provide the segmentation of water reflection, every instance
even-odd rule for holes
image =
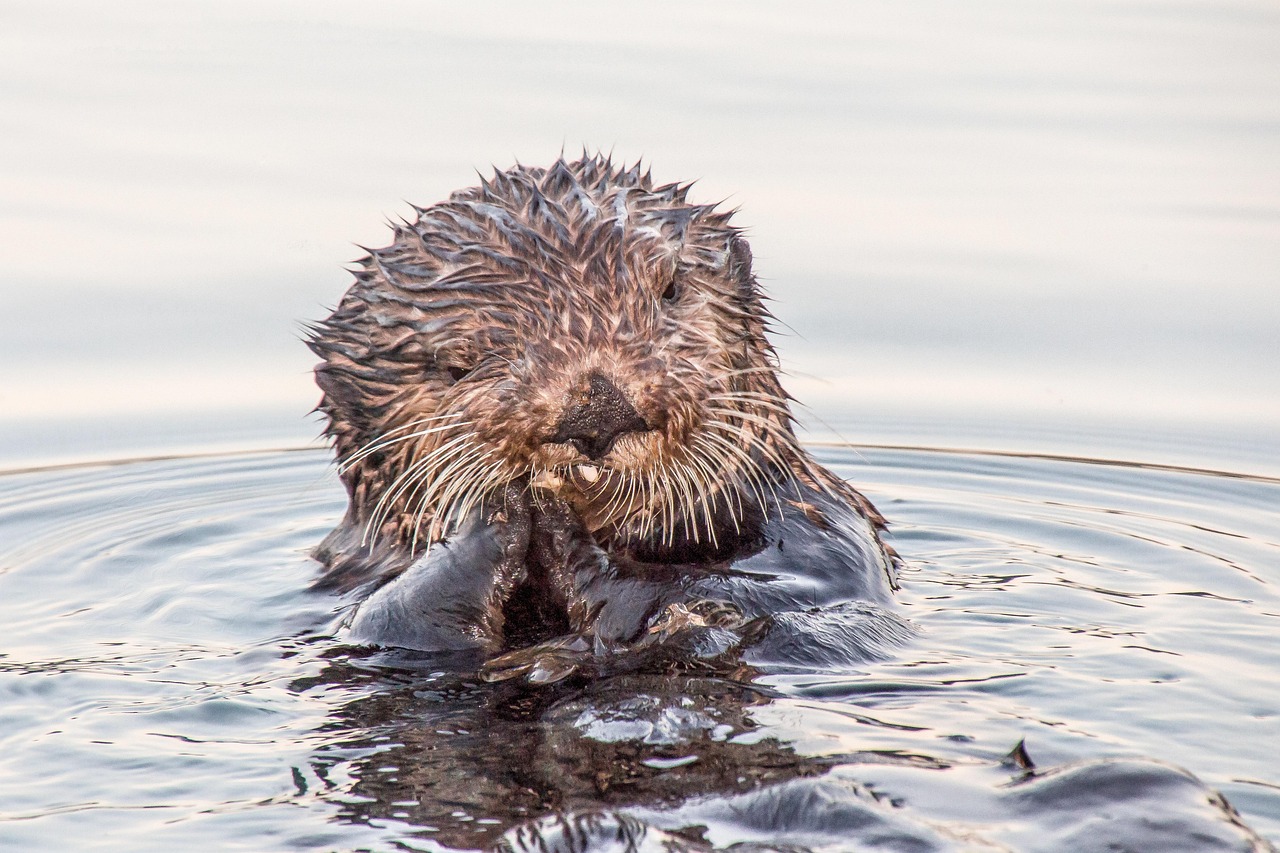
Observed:
[[[463,676],[380,669],[372,673],[339,658],[317,677],[295,684],[295,689],[313,689],[324,683],[362,683],[370,692],[336,711],[325,731],[332,743],[317,753],[311,771],[321,780],[331,752],[350,765],[344,772],[355,780],[348,789],[334,792],[343,819],[361,823],[384,818],[432,832],[432,837],[451,846],[474,847],[489,844],[514,825],[546,814],[681,802],[692,791],[708,794],[737,793],[782,780],[822,773],[834,764],[831,760],[806,758],[763,732],[750,716],[751,708],[769,700],[760,689],[731,681],[678,677],[625,677],[600,683],[539,689],[512,684],[488,685]]]
[[[338,804],[338,819],[361,825],[395,823],[405,834],[456,848],[490,847],[511,850],[683,849],[708,850],[744,844],[796,851],[830,846],[930,850],[1009,847],[1021,850],[1262,850],[1266,847],[1229,806],[1190,774],[1153,761],[1098,761],[1039,771],[1020,743],[1001,761],[985,762],[879,748],[807,754],[757,718],[781,697],[757,685],[713,678],[658,674],[554,686],[490,685],[457,675],[390,668],[385,655],[376,669],[335,649],[324,672],[293,684],[300,691],[357,683],[366,695],[335,710],[324,729],[328,743],[295,778],[303,796],[311,776],[323,786],[321,796]],[[332,768],[339,763],[349,784],[334,783]],[[862,715],[852,715],[858,724],[883,725]]]
[[[0,476],[0,780],[0,837],[25,850],[93,835],[104,850],[166,850],[237,844],[258,849],[427,848],[503,844],[515,849],[624,836],[651,846],[669,841],[696,850],[738,843],[804,849],[893,842],[911,849],[1040,849],[1086,849],[1106,841],[1140,848],[1137,826],[1169,850],[1191,837],[1205,849],[1261,849],[1215,791],[1261,832],[1280,838],[1280,799],[1268,745],[1277,736],[1273,643],[1280,620],[1275,574],[1280,539],[1273,479],[1023,457],[825,448],[820,460],[866,489],[892,520],[895,543],[909,561],[899,601],[920,632],[890,658],[843,672],[757,672],[720,660],[693,674],[673,667],[585,678],[537,689],[451,673],[437,662],[352,650],[325,635],[339,601],[304,591],[318,568],[305,557],[345,507],[322,452],[173,459]],[[1005,757],[1023,739],[1035,772]]]

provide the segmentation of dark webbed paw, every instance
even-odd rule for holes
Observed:
[[[487,661],[480,668],[480,675],[485,681],[494,682],[520,678],[534,684],[545,684],[560,681],[586,665],[593,663],[594,659],[591,641],[580,635],[570,635],[503,654]]]
[[[524,578],[531,526],[530,502],[527,490],[518,485],[512,485],[470,511],[448,538],[432,544],[406,571],[370,595],[353,613],[348,627],[350,637],[357,642],[429,651],[456,651],[472,649],[487,653],[495,652],[502,644],[502,607],[514,586]]]
[[[567,580],[567,573],[585,560],[594,562],[604,554],[589,533],[581,519],[566,500],[549,492],[537,489],[530,498],[531,530],[529,546],[529,562],[541,566],[554,582],[563,583]]]
[[[495,582],[492,588],[490,605],[500,608],[502,602],[510,593],[515,584],[524,578],[532,528],[532,504],[528,489],[521,484],[509,483],[495,496],[482,504],[469,520],[473,527],[458,535],[474,535],[478,528],[488,532],[500,546],[502,554],[494,566]]]
[[[762,620],[745,620],[737,608],[727,602],[700,600],[686,604],[672,603],[660,613],[646,632],[634,643],[619,645],[606,644],[597,637],[583,634],[571,634],[503,654],[484,663],[480,671],[481,677],[491,682],[521,679],[533,684],[554,683],[576,673],[589,677],[641,670],[684,670],[720,665],[728,654],[735,654],[743,643],[752,641],[763,629]]]

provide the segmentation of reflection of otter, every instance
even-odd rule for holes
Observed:
[[[764,784],[825,773],[834,762],[821,758],[807,758],[762,733],[750,719],[751,706],[769,701],[757,690],[712,679],[668,677],[614,679],[590,683],[584,692],[549,688],[531,692],[502,685],[474,684],[447,673],[429,682],[414,678],[409,686],[382,682],[374,692],[345,706],[326,729],[341,745],[331,756],[319,752],[306,775],[329,780],[327,766],[337,760],[341,771],[331,775],[348,781],[332,790],[344,820],[356,823],[390,819],[433,828],[432,838],[453,848],[485,847],[514,825],[548,814],[607,807],[619,808],[677,802],[693,792],[743,793]],[[696,754],[699,760],[683,764],[679,758]],[[341,663],[326,675],[340,675]]]
[[[772,787],[796,780],[817,780],[849,760],[920,769],[943,769],[947,764],[927,756],[890,751],[806,757],[753,720],[755,710],[771,704],[766,690],[712,678],[673,676],[623,676],[582,683],[581,690],[559,684],[536,690],[513,684],[484,684],[466,676],[352,668],[339,655],[318,679],[294,687],[342,685],[368,693],[343,706],[323,728],[332,744],[295,772],[295,780],[304,791],[315,785],[319,795],[338,804],[340,821],[359,824],[396,820],[408,827],[430,827],[430,839],[453,849],[488,848],[510,831],[529,842],[525,822],[610,810],[632,810],[676,805],[693,797],[728,802],[734,797],[761,793],[760,805],[768,804]],[[811,822],[823,819],[822,803],[799,803],[796,817]]]
[[[478,683],[467,676],[351,666],[339,653],[314,681],[297,682],[294,689],[342,687],[344,693],[364,694],[340,707],[318,735],[329,743],[293,773],[300,795],[315,794],[333,804],[342,823],[397,826],[400,839],[419,837],[452,849],[527,851],[658,850],[956,850],[1269,850],[1221,797],[1184,771],[1148,760],[1099,760],[1036,770],[1021,748],[1004,761],[981,760],[927,728],[886,741],[874,719],[834,740],[832,753],[806,754],[761,721],[774,701],[766,689],[709,678],[626,676],[583,682],[581,689]],[[790,703],[785,713],[804,715],[806,703]]]
[[[324,359],[315,372],[350,502],[346,517],[316,552],[327,568],[321,587],[362,592],[350,629],[358,640],[425,650],[492,653],[566,636],[548,649],[601,652],[679,634],[718,651],[749,638],[760,658],[823,664],[861,658],[906,635],[904,623],[890,612],[893,560],[878,536],[883,521],[866,499],[813,462],[797,443],[766,330],[768,321],[746,243],[725,212],[685,202],[686,186],[657,186],[637,168],[619,169],[600,157],[540,169],[514,168],[418,213],[417,221],[396,227],[394,243],[365,257],[338,309],[315,328],[310,346]],[[542,655],[506,663],[545,681],[567,671]]]

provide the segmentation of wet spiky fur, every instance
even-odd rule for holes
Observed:
[[[393,243],[359,260],[354,283],[332,315],[313,327],[309,345],[323,360],[315,373],[350,503],[346,517],[316,553],[329,569],[321,584],[343,589],[396,574],[469,509],[510,482],[551,484],[577,508],[599,542],[675,562],[688,562],[731,548],[752,535],[752,521],[768,513],[774,484],[792,476],[839,496],[879,523],[879,517],[863,497],[812,463],[795,441],[787,397],[777,379],[775,354],[766,337],[770,317],[751,269],[751,252],[728,212],[686,201],[689,185],[655,184],[648,173],[587,154],[578,161],[502,171],[395,226]],[[620,390],[651,429],[622,436],[597,466],[568,445],[550,442],[560,416],[593,375],[605,377]]]

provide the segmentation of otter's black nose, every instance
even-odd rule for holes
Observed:
[[[603,376],[594,373],[589,376],[589,387],[565,411],[557,426],[556,432],[550,441],[554,443],[569,443],[592,459],[599,459],[609,451],[617,437],[627,432],[648,431],[650,427],[627,400],[619,389]]]

